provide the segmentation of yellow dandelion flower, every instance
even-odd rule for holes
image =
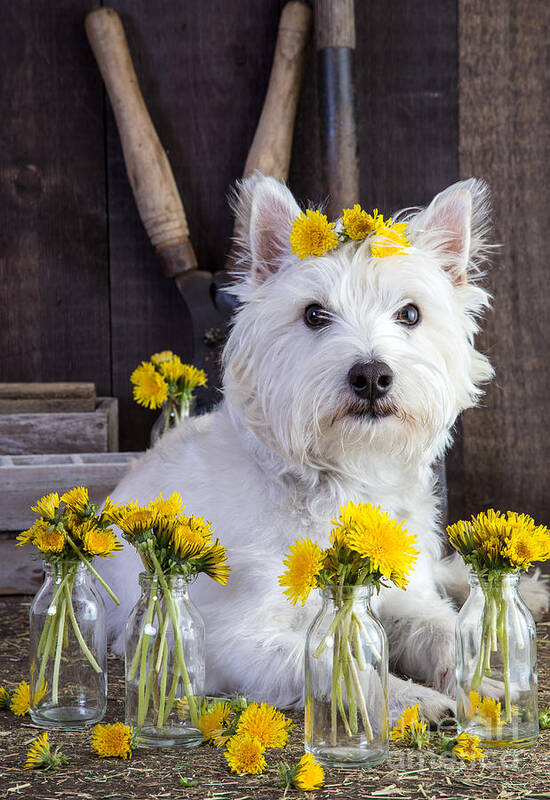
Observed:
[[[27,681],[22,681],[16,688],[12,694],[10,708],[13,713],[17,716],[24,716],[29,712],[30,706],[30,687]]]
[[[60,499],[57,492],[53,492],[39,499],[34,506],[31,506],[31,510],[41,515],[46,520],[55,519],[59,506]]]
[[[302,213],[293,221],[290,237],[291,250],[302,260],[311,255],[320,256],[335,248],[338,243],[337,235],[334,231],[335,223],[329,223],[327,217],[318,211],[308,209]]]
[[[48,732],[44,732],[37,737],[32,743],[28,751],[24,767],[25,770],[42,768],[49,769],[57,769],[61,766],[67,763],[66,758],[59,752],[59,747],[52,753],[48,739]]]
[[[50,524],[42,519],[37,519],[33,524],[31,528],[21,532],[17,537],[17,546],[23,546],[29,544],[34,544],[36,537],[49,530]]]
[[[114,524],[118,525],[120,519],[128,513],[125,507],[112,501],[110,497],[107,497],[104,504],[101,514],[102,520],[110,524]]]
[[[428,745],[430,740],[429,732],[426,721],[422,720],[414,720],[410,726],[409,742],[414,748],[420,749]]]
[[[305,791],[313,791],[319,789],[323,786],[325,774],[323,768],[320,766],[311,753],[305,753],[298,763],[294,780],[295,788]]]
[[[83,545],[88,554],[94,556],[107,557],[112,556],[118,551],[122,550],[122,545],[118,540],[113,530],[109,528],[103,529],[99,528],[92,520],[84,524],[81,529],[81,536]]]
[[[97,724],[93,730],[91,745],[93,751],[99,756],[103,758],[108,757],[119,757],[125,759],[132,756],[132,750],[135,746],[135,740],[133,728],[120,722],[112,724]]]
[[[405,708],[395,725],[390,732],[390,737],[392,741],[408,741],[410,738],[410,729],[413,724],[419,721],[419,704]]]
[[[264,756],[265,748],[258,739],[245,733],[245,735],[232,736],[228,741],[227,746],[227,750],[224,755],[232,772],[239,773],[260,774],[266,768],[266,762]]]
[[[286,745],[289,732],[293,724],[285,715],[266,703],[257,704],[253,702],[241,713],[236,731],[237,735],[249,735],[258,739],[265,748],[280,748]]]
[[[490,697],[485,697],[477,703],[475,714],[479,717],[483,724],[491,728],[495,728],[502,724],[501,715],[501,703],[495,699]]]
[[[345,536],[346,544],[364,558],[369,558],[371,573],[376,571],[402,588],[407,585],[407,576],[417,559],[418,552],[414,546],[417,539],[404,528],[404,523],[393,520],[387,512],[382,512],[380,507],[369,504],[349,502],[346,506],[341,506],[339,518],[332,521],[337,527],[336,531]]]
[[[183,369],[180,378],[184,381],[186,390],[192,390],[199,386],[206,386],[207,382],[206,374],[203,369],[199,369],[189,364],[182,364]]]
[[[152,355],[150,361],[156,366],[157,366],[176,357],[177,358],[171,350],[164,350],[166,351],[161,351]]]
[[[217,539],[210,547],[200,554],[196,561],[198,571],[202,571],[215,581],[222,585],[227,585],[230,573],[230,568],[227,562],[226,555],[226,548],[221,545]]]
[[[181,496],[179,492],[175,491],[166,499],[164,499],[162,493],[154,500],[150,502],[149,507],[150,511],[157,515],[166,516],[176,516],[182,512],[184,508]]]
[[[133,510],[119,518],[118,525],[122,531],[129,535],[138,535],[144,532],[152,526],[154,522],[154,518],[151,512],[146,509],[139,509],[137,510]]]
[[[203,734],[204,741],[210,743],[214,743],[215,738],[219,736],[229,718],[231,711],[231,704],[227,701],[218,701],[208,710],[203,710],[198,720],[198,727]]]
[[[361,209],[360,204],[355,204],[352,209],[344,209],[343,214],[342,221],[345,232],[352,240],[362,240],[374,232],[383,228],[386,224],[382,215],[378,213],[378,209],[374,209],[372,215]]]
[[[51,526],[48,526],[38,532],[37,533],[34,539],[34,543],[42,553],[56,553],[62,551],[66,543],[67,535],[65,531]]]
[[[64,493],[61,497],[61,501],[64,502],[69,510],[76,514],[82,515],[86,513],[86,512],[90,503],[88,489],[82,486],[80,487],[76,487]]]
[[[167,398],[168,392],[168,386],[166,382],[153,365],[147,362],[143,362],[140,366],[133,371],[130,380],[134,385],[133,394],[135,401],[139,404],[151,409],[155,409],[161,406]]]
[[[11,700],[10,694],[4,686],[0,686],[0,708],[9,708]]]
[[[312,588],[317,587],[317,576],[323,565],[324,553],[316,542],[304,537],[289,547],[290,552],[282,562],[287,569],[279,578],[279,584],[283,587],[289,587],[283,590],[294,606],[300,600],[304,606]]]
[[[456,737],[454,746],[452,748],[452,753],[457,757],[466,761],[474,761],[486,758],[485,754],[479,745],[480,738],[463,732]]]
[[[401,254],[411,246],[404,233],[407,227],[407,223],[395,223],[390,226],[381,228],[377,232],[376,238],[371,246],[371,254],[376,257],[381,258]]]

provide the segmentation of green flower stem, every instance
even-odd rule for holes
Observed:
[[[337,727],[338,705],[337,680],[338,674],[339,631],[337,628],[334,632],[333,651],[332,677],[331,686],[331,745],[335,747],[337,743]]]
[[[313,657],[318,658],[320,657],[326,648],[328,640],[334,633],[341,623],[342,619],[352,606],[352,600],[348,600],[336,613],[320,644],[318,646],[313,654]]]
[[[64,604],[64,588],[71,575],[70,571],[63,576],[51,602],[49,608],[55,605],[56,611],[54,615],[48,615],[41,636],[37,653],[38,657],[42,653],[41,663],[38,677],[36,685],[38,691],[44,683],[46,669],[50,657],[53,656],[55,649],[59,618],[59,612],[58,607],[60,603]],[[62,597],[61,602],[60,600],[60,594]],[[40,646],[42,643],[42,650]]]
[[[73,541],[69,535],[67,535],[67,540],[80,559],[96,578],[117,605],[120,605],[120,601],[114,593],[92,565],[91,563],[83,554]]]
[[[512,612],[512,616],[518,649],[524,650],[525,644],[518,615],[516,604],[512,601],[509,606]],[[506,587],[505,590],[507,601],[510,597],[510,591],[509,587]]]
[[[160,676],[160,693],[158,706],[157,727],[162,729],[165,719],[165,705],[168,663],[168,649],[165,637],[158,654],[162,656],[162,663]]]
[[[41,654],[48,635],[49,628],[56,617],[56,613],[52,614],[48,614],[42,631],[37,650],[37,657],[40,657]],[[59,596],[63,594],[63,585],[68,576],[65,575],[56,589],[54,593],[48,609],[54,607],[57,612],[57,607],[59,600]]]
[[[166,700],[164,712],[164,719],[168,718],[172,710],[175,701],[175,697],[179,681],[179,672],[176,668],[176,664],[174,662],[174,672],[171,686],[170,691]]]
[[[65,585],[65,595],[69,617],[76,637],[84,654],[92,667],[98,674],[103,672],[102,667],[97,662],[87,645],[83,637],[76,619],[72,602],[72,593],[67,583]]]
[[[361,633],[365,642],[369,648],[375,659],[379,662],[381,659],[381,655],[374,643],[370,640],[368,632],[365,627],[360,617],[354,612],[352,614],[352,618],[357,627]]]
[[[138,650],[140,654],[140,668],[138,688],[138,728],[142,728],[147,712],[147,707],[145,704],[145,689],[147,673],[147,657],[151,635],[148,631],[152,626],[153,613],[158,583],[157,577],[155,575],[152,580],[150,594],[144,624],[142,630],[141,645],[138,644]]]
[[[353,619],[352,620],[351,624],[353,632],[353,642],[355,654],[356,661],[358,666],[361,671],[365,670],[367,666],[367,662],[365,660],[362,645],[361,647],[359,628]]]
[[[178,615],[174,606],[170,589],[168,585],[160,564],[152,546],[149,548],[150,556],[154,564],[157,576],[162,588],[167,609],[170,616],[173,628],[175,652],[175,668],[178,667],[184,684],[185,691],[189,706],[192,724],[196,727],[198,723],[198,712],[185,662],[182,639],[180,635]]]
[[[510,685],[509,641],[508,629],[507,612],[508,605],[504,596],[501,600],[499,619],[499,635],[502,652],[503,664],[503,672],[505,695],[505,719],[506,723],[510,723],[512,719],[512,711]]]
[[[366,704],[359,678],[349,643],[347,640],[346,645],[348,653],[351,678],[356,690],[358,704],[360,709],[367,740],[369,742],[373,740],[374,736],[370,721]]]
[[[349,735],[353,734],[357,734],[358,730],[357,705],[355,699],[354,693],[346,651],[341,649],[341,657],[343,665],[343,675],[348,703],[349,722],[349,726],[351,730]]]
[[[143,627],[142,626],[139,636],[137,646],[131,661],[128,667],[127,672],[126,679],[131,682],[135,677],[139,665],[144,633]]]
[[[163,658],[164,651],[167,650],[166,638],[169,621],[169,616],[167,613],[164,617],[164,620],[160,614],[160,608],[158,609],[159,615],[159,622],[161,626],[160,640],[160,644],[155,665],[155,669],[158,674],[161,670],[161,666]]]
[[[63,639],[67,606],[66,601],[61,603],[58,615],[57,634],[57,642],[55,654],[52,683],[52,703],[57,706],[58,703],[59,676],[60,670],[61,656],[63,644]]]

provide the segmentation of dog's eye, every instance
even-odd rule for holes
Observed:
[[[328,312],[318,304],[311,304],[305,309],[304,316],[305,323],[310,327],[320,327],[326,325],[330,320]]]
[[[413,304],[407,304],[398,311],[395,318],[400,323],[409,326],[415,326],[420,320],[420,310]]]

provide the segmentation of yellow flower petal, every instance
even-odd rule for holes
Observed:
[[[245,733],[245,735],[232,736],[227,743],[227,750],[224,755],[232,772],[240,773],[257,774],[262,773],[266,766],[264,755],[265,748],[258,739]]]
[[[317,543],[304,536],[289,548],[290,552],[285,558],[283,562],[287,569],[279,578],[279,584],[284,587],[288,587],[284,591],[294,606],[300,599],[303,606],[310,594],[311,589],[317,587],[317,576],[323,565],[323,552]]]
[[[291,250],[302,260],[311,255],[320,256],[335,248],[338,242],[337,236],[334,231],[335,223],[329,223],[327,217],[318,211],[308,209],[302,213],[293,221],[290,237]]]
[[[91,746],[93,751],[100,757],[119,757],[125,759],[132,756],[132,750],[134,746],[134,729],[120,722],[113,724],[99,724],[95,726],[93,730]]]
[[[294,781],[296,788],[306,791],[311,791],[319,789],[323,786],[325,777],[323,768],[317,762],[311,753],[305,753],[298,763],[296,774]]]
[[[150,362],[143,362],[140,366],[133,371],[130,381],[134,384],[133,394],[135,401],[139,404],[151,409],[155,409],[161,406],[166,399],[168,394],[168,385],[162,376]]]
[[[265,748],[277,748],[284,747],[288,740],[288,735],[293,724],[285,715],[266,703],[259,704],[252,702],[241,714],[237,727],[237,735],[243,735],[247,734],[258,739]]]

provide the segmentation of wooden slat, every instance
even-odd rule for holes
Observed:
[[[94,411],[96,404],[95,384],[91,383],[82,383],[54,382],[52,383],[0,383],[0,413],[22,413],[41,412],[90,412]]]
[[[81,412],[0,414],[0,454],[95,452],[105,452],[118,449],[118,402],[116,398],[98,398],[97,409],[92,412]]]
[[[84,485],[89,489],[90,497],[93,502],[100,502],[115,487],[139,453],[107,453],[103,454],[65,454],[44,456],[38,455],[14,456],[0,460],[0,531],[19,531],[30,526],[37,516],[29,509],[39,497],[53,491],[61,493],[77,485]]]
[[[242,0],[229,4],[221,0],[204,0],[197,14],[197,4],[191,0],[176,3],[165,0],[152,4],[146,0],[120,0],[116,6],[124,25],[141,88],[159,137],[167,152],[187,214],[191,237],[201,269],[221,269],[229,246],[233,223],[225,197],[232,183],[241,176],[267,88],[281,5],[275,0],[266,0],[260,5],[253,0]],[[140,361],[159,349],[173,349],[185,360],[190,358],[191,340],[187,310],[172,281],[163,277],[140,221],[128,183],[115,123],[108,107],[108,145],[113,354],[113,392],[120,398],[121,448],[143,449],[147,444],[155,414],[138,407],[132,400],[129,376]]]
[[[95,381],[101,394],[110,394],[109,294],[106,227],[102,87],[84,36],[83,19],[96,0],[21,0],[3,5],[0,32],[0,65],[2,73],[2,135],[0,228],[1,232],[0,273],[3,315],[0,327],[1,381],[76,380]]]
[[[18,547],[14,537],[1,537],[0,542],[0,595],[10,595],[33,594],[37,592],[42,583],[44,575],[41,559],[32,558],[31,548]]]
[[[548,303],[548,253],[550,249],[550,229],[548,211],[550,204],[550,107],[548,100],[550,5],[546,0],[497,0],[489,4],[473,0],[459,0],[460,79],[460,172],[463,177],[474,175],[486,178],[492,186],[496,241],[503,243],[487,281],[494,296],[494,308],[479,339],[481,348],[488,353],[496,370],[496,379],[489,388],[482,407],[464,415],[464,454],[466,509],[470,514],[490,506],[527,512],[543,523],[550,522],[550,495],[548,491],[548,466],[550,462],[550,441],[546,428],[550,389]]]

